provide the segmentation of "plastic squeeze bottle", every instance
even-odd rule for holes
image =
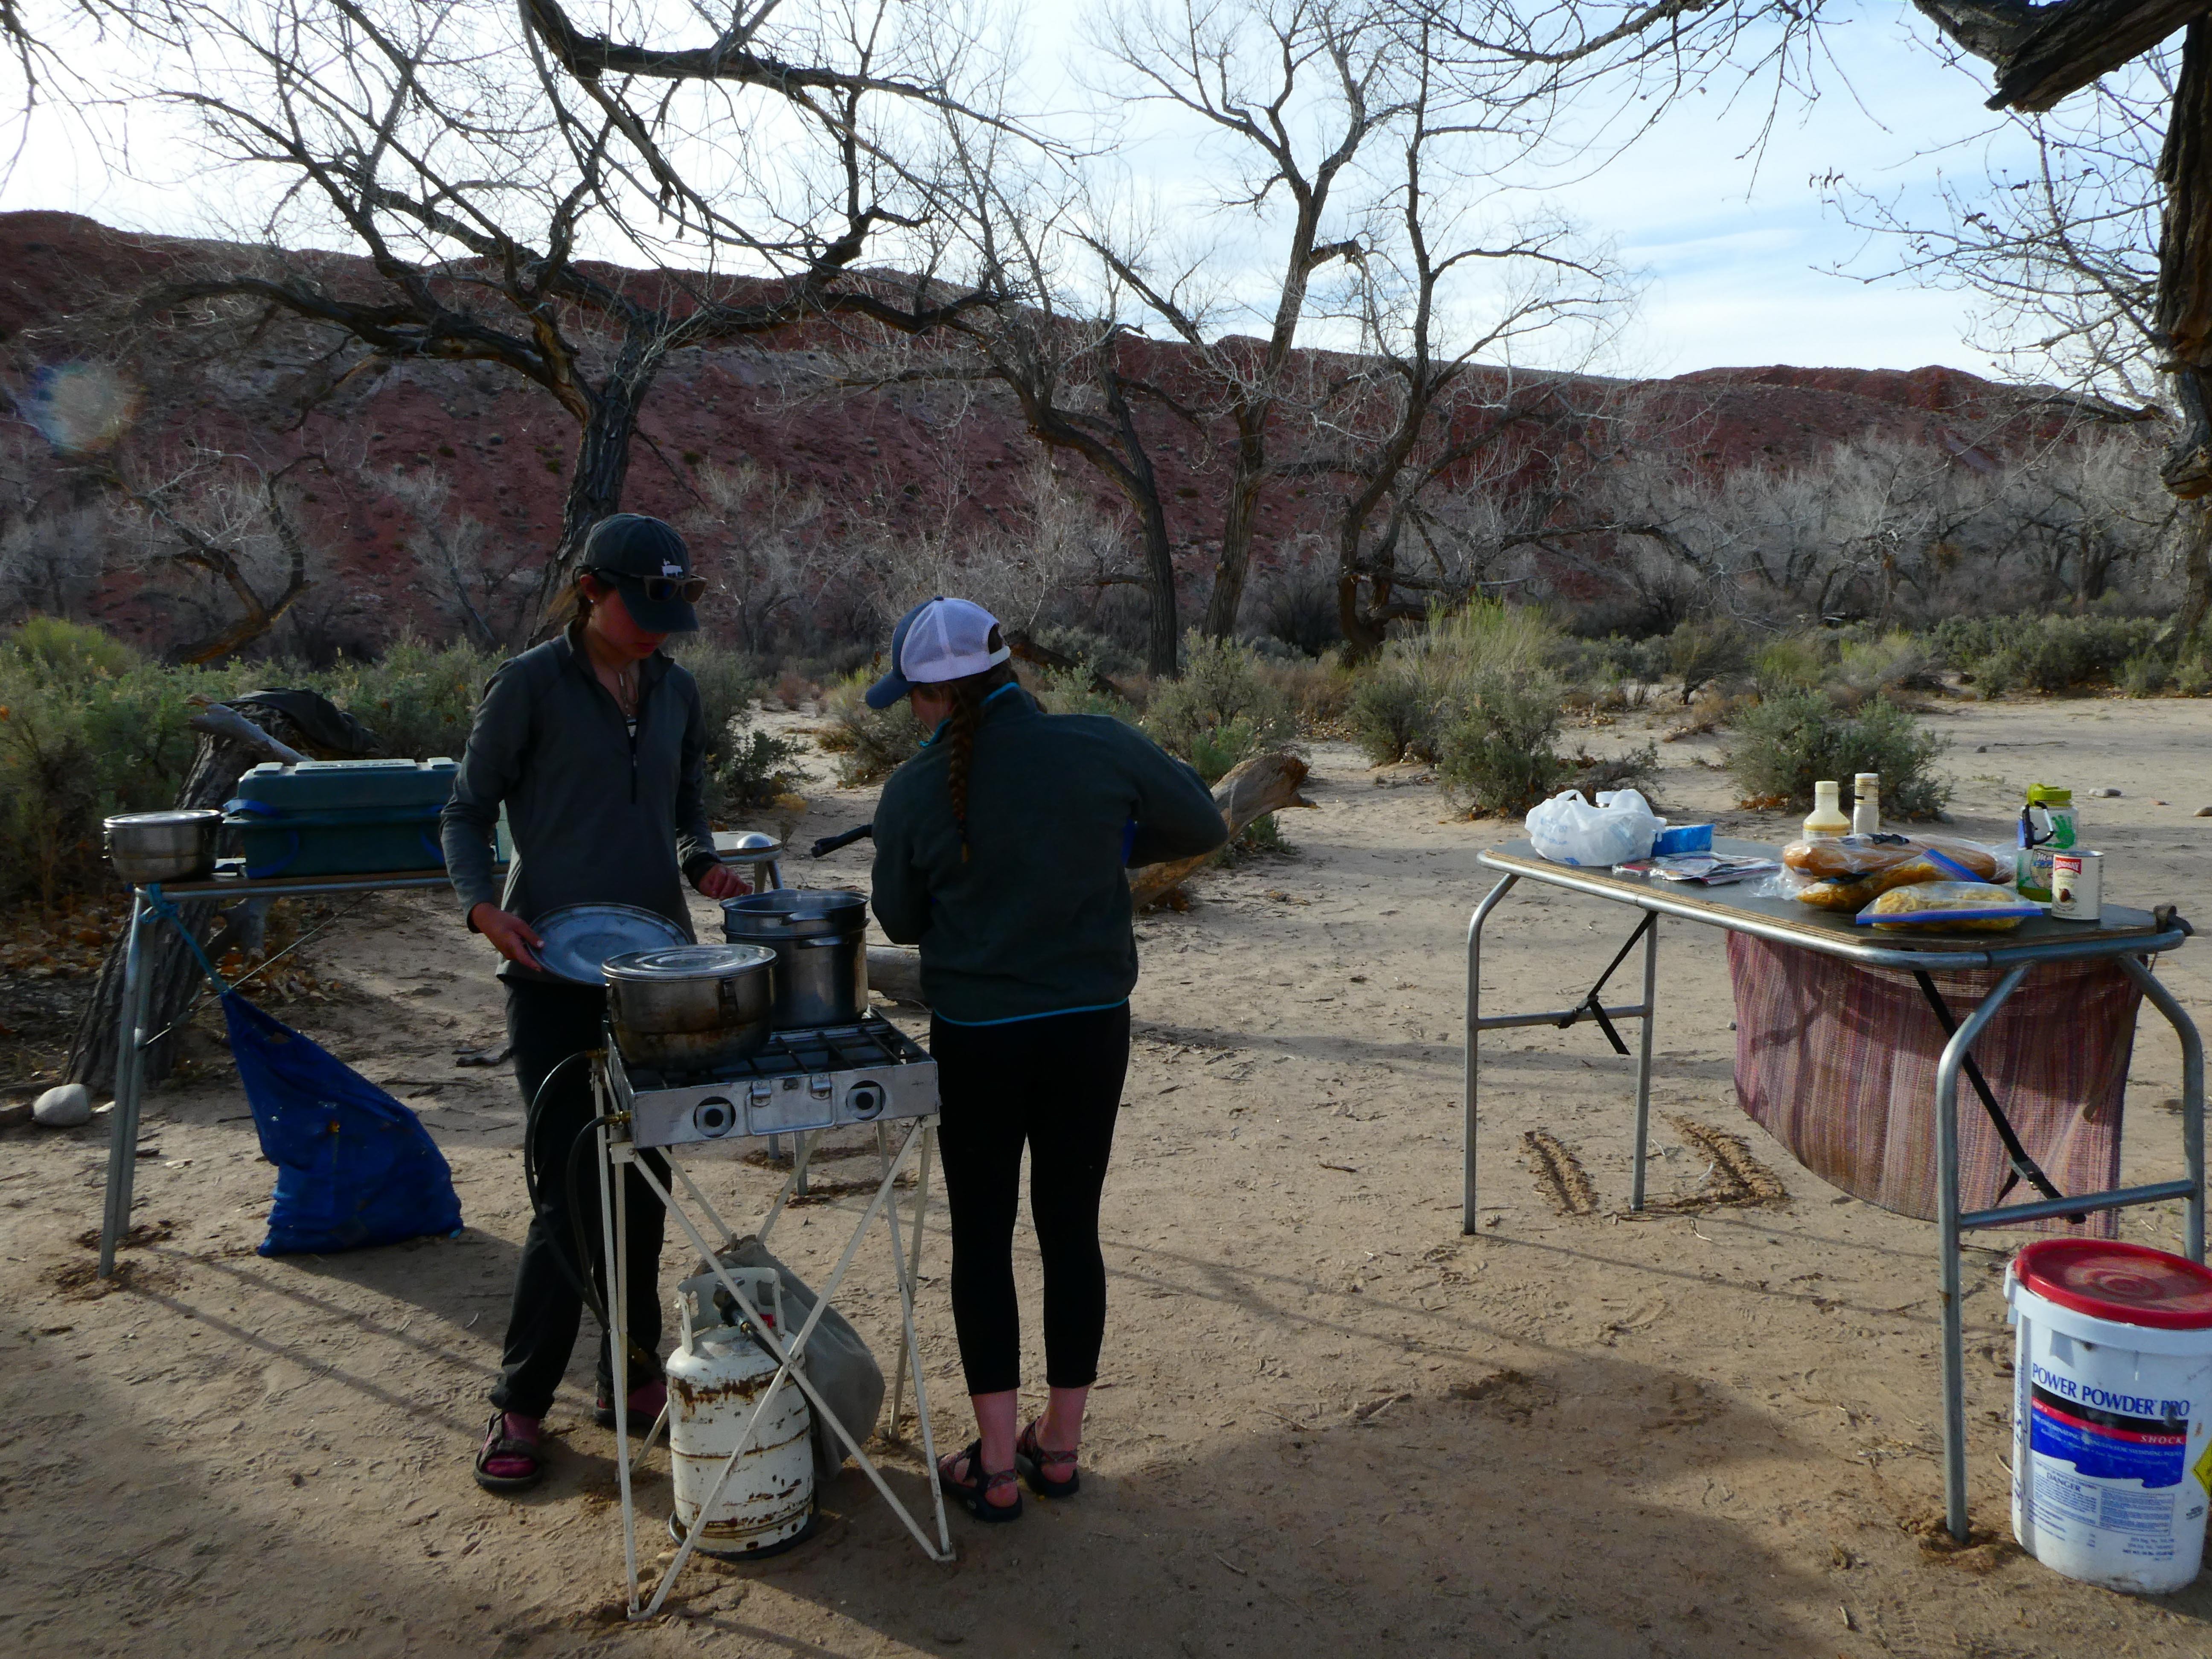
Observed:
[[[1854,775],[1855,802],[1851,820],[1851,831],[1854,835],[1872,836],[1881,833],[1880,779],[1878,775],[1869,773]]]
[[[1839,783],[1833,781],[1823,781],[1814,783],[1815,802],[1814,811],[1803,820],[1802,833],[1806,839],[1840,836],[1851,832],[1852,822],[1839,808]]]

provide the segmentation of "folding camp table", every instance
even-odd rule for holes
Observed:
[[[144,1079],[144,1051],[161,1034],[147,1032],[152,979],[146,970],[146,939],[155,921],[175,915],[175,905],[198,901],[306,896],[448,887],[451,880],[442,869],[342,876],[247,878],[234,860],[209,879],[134,886],[126,939],[113,1105],[98,1275],[112,1276],[118,1244],[128,1232],[135,1178],[136,1152]]]
[[[1870,936],[1848,916],[1819,910],[1785,897],[1759,897],[1745,884],[1710,888],[1547,861],[1525,840],[1481,853],[1478,861],[1502,878],[1474,910],[1468,927],[1464,1067],[1462,1232],[1476,1231],[1479,1036],[1483,1030],[1595,1022],[1620,1054],[1629,1052],[1613,1022],[1639,1020],[1631,1207],[1644,1208],[1659,918],[1674,917],[1829,955],[1862,966],[1915,974],[1985,969],[2001,975],[1977,1009],[1956,1025],[1938,1062],[1936,1085],[1938,1218],[1943,1330],[1943,1438],[1947,1529],[1962,1543],[1968,1535],[1966,1480],[1961,1237],[1966,1231],[2183,1199],[2186,1255],[2205,1260],[2203,1049],[2197,1030],[2179,1003],[2145,965],[2148,957],[2179,947],[2190,929],[2178,917],[2106,904],[2097,924],[2037,918],[2005,934]],[[1970,1058],[1976,1039],[2039,963],[2112,958],[2172,1026],[2182,1051],[2181,1133],[2185,1178],[1961,1213],[1960,1195],[1959,1085],[1962,1071],[1976,1078]],[[1622,948],[1581,1002],[1566,1011],[1486,1015],[1481,1012],[1480,953],[1484,927],[1500,903],[1523,878],[1630,907],[1644,913]],[[1604,985],[1641,941],[1642,998],[1636,1004],[1605,1004]],[[1716,852],[1776,858],[1775,848],[1725,838],[1715,841]]]

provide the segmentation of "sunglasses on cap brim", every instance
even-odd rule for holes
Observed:
[[[688,604],[697,602],[708,590],[706,579],[696,576],[679,578],[641,576],[601,568],[592,568],[586,573],[611,584],[635,584],[648,600],[658,604],[678,599]]]

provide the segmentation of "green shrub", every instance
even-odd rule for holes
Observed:
[[[1436,708],[1430,686],[1407,664],[1388,659],[1359,680],[1351,697],[1347,717],[1355,739],[1371,765],[1391,765],[1412,754],[1432,759]]]
[[[1462,684],[1436,738],[1436,762],[1440,781],[1476,811],[1500,816],[1520,815],[1556,791],[1566,767],[1553,749],[1560,722],[1560,689],[1557,682],[1540,673],[1517,678],[1490,672]]]
[[[320,691],[374,732],[379,755],[422,759],[441,756],[459,759],[465,749],[475,707],[501,657],[462,642],[437,647],[410,635],[393,641],[376,661],[349,660],[325,672],[264,672],[260,679],[305,685]]]
[[[742,710],[725,722],[720,740],[708,759],[709,814],[725,817],[771,806],[780,797],[794,792],[802,778],[795,763],[805,754],[805,744],[795,739],[775,735],[756,726],[750,710]]]
[[[1751,671],[1757,690],[1763,697],[1817,688],[1827,679],[1837,662],[1831,641],[1820,635],[1801,634],[1780,637],[1764,645],[1752,659]]]
[[[1156,685],[1144,715],[1143,728],[1163,747],[1191,763],[1210,783],[1253,754],[1293,741],[1297,731],[1291,699],[1264,671],[1259,657],[1249,647],[1237,641],[1215,641],[1193,631],[1184,641],[1184,671],[1179,678]]]
[[[1855,714],[1844,714],[1818,692],[1796,692],[1763,700],[1738,720],[1727,763],[1744,805],[1809,810],[1815,781],[1846,781],[1859,771],[1880,774],[1884,814],[1899,819],[1940,817],[1951,793],[1950,783],[1930,774],[1929,766],[1948,744],[1923,728],[1910,712],[1886,700],[1875,699]]]
[[[111,814],[173,805],[198,744],[187,722],[198,712],[193,695],[213,700],[250,688],[257,676],[241,668],[167,667],[94,629],[49,618],[33,618],[0,639],[0,895],[13,899],[33,894],[48,908],[69,891],[112,884],[101,846],[100,818]]]
[[[2152,646],[2162,625],[2157,618],[2081,615],[2027,614],[1996,618],[1953,618],[1938,624],[1929,637],[1936,657],[1972,677],[1978,688],[1990,696],[2023,688],[2054,693],[2115,680],[2129,661]]]
[[[1665,660],[1668,672],[1680,681],[1682,702],[1686,705],[1698,690],[1715,681],[1743,674],[1752,668],[1753,642],[1736,624],[1723,618],[1686,622],[1666,640]]]
[[[824,694],[823,707],[831,726],[818,740],[820,748],[839,757],[838,776],[841,785],[852,787],[881,781],[917,752],[924,735],[904,699],[883,711],[868,708],[863,694],[877,676],[865,666],[847,676]]]
[[[2140,698],[2156,696],[2168,688],[2174,679],[2174,669],[2161,653],[2154,648],[2140,652],[2130,658],[2123,666],[2117,681],[2119,689],[2129,696]]]
[[[1036,696],[1042,707],[1049,714],[1106,715],[1133,726],[1140,725],[1140,716],[1135,706],[1125,699],[1095,687],[1089,669],[1046,669],[1037,672]]]
[[[750,722],[750,708],[763,693],[768,681],[757,661],[747,653],[694,636],[684,639],[675,653],[698,684],[706,727],[710,733],[727,733],[733,721]],[[719,738],[712,746],[719,750],[723,745]]]
[[[1498,600],[1475,599],[1457,612],[1431,608],[1425,629],[1390,641],[1384,655],[1417,665],[1425,678],[1436,684],[1492,678],[1522,678],[1546,672],[1571,649],[1556,627],[1537,610]]]

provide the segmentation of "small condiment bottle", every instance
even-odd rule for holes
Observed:
[[[1852,814],[1851,830],[1854,835],[1872,836],[1881,833],[1880,779],[1878,774],[1861,773],[1854,777],[1855,803]]]
[[[1822,781],[1814,783],[1815,803],[1814,810],[1803,821],[1802,832],[1805,838],[1835,837],[1851,833],[1851,820],[1842,812],[1839,805],[1840,785],[1835,781]]]

